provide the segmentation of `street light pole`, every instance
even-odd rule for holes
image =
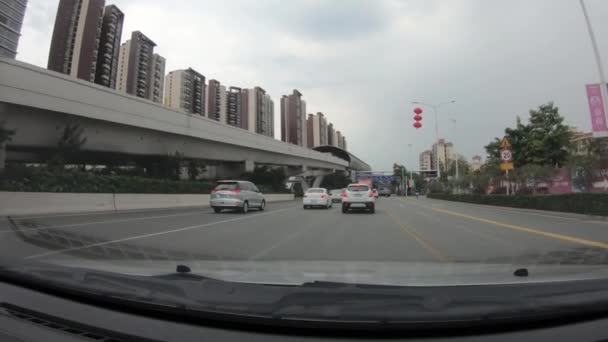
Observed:
[[[458,153],[454,153],[456,165],[455,166],[455,173],[456,171],[455,178],[458,179],[459,177],[459,160]],[[451,120],[454,125],[454,132],[456,132],[456,120],[452,118]]]
[[[602,62],[598,46],[596,40],[594,31],[590,21],[584,0],[580,0],[580,3],[588,31],[595,57],[599,76],[601,96],[602,96],[605,116],[608,116],[608,102],[607,89]]]
[[[438,154],[439,150],[439,139],[438,116],[438,111],[441,106],[448,104],[452,104],[456,102],[454,99],[450,101],[443,102],[436,104],[430,104],[422,102],[416,101],[410,102],[413,104],[424,105],[432,108],[434,113],[435,119],[435,139],[437,151],[435,155],[436,162],[437,178],[439,181],[441,174],[441,169],[439,163],[439,158]]]

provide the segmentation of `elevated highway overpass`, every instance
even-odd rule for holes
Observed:
[[[342,154],[323,150],[314,150],[290,144],[200,116],[177,111],[159,104],[28,64],[0,57],[0,121],[5,121],[7,128],[16,129],[16,133],[6,147],[7,159],[34,161],[46,151],[55,147],[65,125],[76,123],[83,128],[83,136],[88,139],[83,147],[86,155],[100,157],[169,155],[178,152],[185,158],[195,158],[215,163],[225,176],[236,175],[243,171],[250,171],[258,164],[286,166],[305,175],[310,171],[321,171],[330,172],[368,169],[368,165],[347,152]]]

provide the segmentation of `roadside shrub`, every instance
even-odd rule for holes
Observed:
[[[134,176],[104,175],[74,170],[53,171],[43,168],[23,167],[8,168],[0,177],[0,190],[5,191],[34,192],[61,192],[84,193],[146,193],[169,194],[209,194],[213,187],[211,183],[200,181],[180,181],[164,179],[157,179]]]
[[[582,193],[530,196],[532,195],[516,195],[512,196],[498,195],[457,195],[432,193],[427,196],[430,198],[470,203],[530,209],[567,212],[594,215],[608,216],[608,194],[604,193]]]

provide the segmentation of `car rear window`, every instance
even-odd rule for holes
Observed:
[[[323,193],[326,191],[323,189],[310,189],[306,192],[309,193]]]
[[[236,182],[221,182],[223,183],[218,183],[215,188],[215,190],[234,190],[239,189],[239,184]]]
[[[369,187],[366,185],[352,185],[348,187],[348,191],[354,192],[361,191],[369,191]]]

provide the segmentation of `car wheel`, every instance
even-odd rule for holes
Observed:
[[[307,205],[303,205],[303,209],[308,209],[308,206]]]
[[[374,212],[375,214],[375,206],[373,203],[372,205],[369,210],[371,211],[369,212],[373,214]]]
[[[348,208],[347,206],[343,204],[342,207],[342,213],[346,213],[348,212]]]
[[[260,211],[264,211],[265,210],[265,206],[266,206],[265,200],[263,200],[260,205],[259,209]]]
[[[245,201],[241,209],[241,212],[244,213],[248,213],[249,209],[249,206],[247,201]]]
[[[333,202],[330,201],[328,204],[328,209],[331,209],[333,206]]]
[[[218,208],[217,207],[213,208],[214,212],[217,213],[221,213],[222,209],[223,208]]]

